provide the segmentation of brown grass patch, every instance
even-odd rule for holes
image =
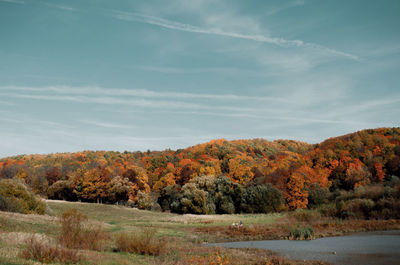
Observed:
[[[217,247],[204,247],[192,245],[179,248],[179,253],[184,253],[179,260],[172,264],[183,265],[190,264],[213,265],[254,265],[295,265],[299,264],[306,265],[311,264],[316,265],[329,264],[329,263],[318,261],[297,261],[278,256],[273,252],[268,250],[254,249],[233,249]]]
[[[9,245],[11,245],[24,244],[29,238],[34,237],[39,241],[48,243],[49,241],[49,237],[45,235],[41,234],[35,234],[24,232],[0,232],[0,241],[7,243]]]
[[[264,225],[247,225],[239,227],[229,226],[209,226],[192,229],[197,233],[205,234],[214,242],[252,240],[286,239],[290,238],[290,233],[295,229],[301,227],[308,227],[314,230],[313,238],[317,238],[329,236],[338,236],[357,232],[387,230],[393,230],[400,229],[400,220],[370,220],[348,219],[344,220],[326,217],[321,217],[312,213],[309,215],[301,212],[280,219],[277,223]],[[315,215],[315,219],[311,217]]]
[[[105,249],[106,240],[110,238],[108,234],[104,232],[100,224],[92,224],[88,223],[87,217],[76,210],[77,209],[73,209],[67,211],[62,214],[60,218],[60,222],[62,227],[62,232],[59,238],[59,243],[68,248],[72,248],[81,249],[79,248],[96,250],[100,251]]]
[[[338,221],[333,220],[329,222],[313,224],[314,231],[316,237],[334,236],[353,233],[358,232],[370,231],[391,230],[396,230],[400,229],[400,220],[354,220]]]
[[[31,259],[36,260],[43,263],[48,263],[57,262],[66,264],[75,263],[79,262],[81,259],[79,255],[77,250],[73,250],[64,248],[59,245],[53,246],[45,242],[41,241],[36,237],[32,236],[26,240],[27,247],[21,252],[21,256],[26,259]]]
[[[205,221],[200,221],[201,224],[210,224],[214,222],[213,220],[203,220]]]
[[[156,229],[146,228],[141,231],[129,234],[121,233],[116,236],[116,240],[117,250],[123,252],[128,252],[147,255],[151,255],[155,256],[160,254],[164,252],[166,244],[164,240],[160,240],[155,237]]]
[[[44,224],[53,223],[56,221],[56,217],[48,216],[48,215],[28,214],[17,213],[7,212],[0,211],[0,217],[5,217],[3,218],[24,222],[31,223]]]
[[[195,232],[204,233],[211,235],[216,241],[220,241],[245,240],[256,240],[277,239],[285,237],[289,235],[290,228],[286,225],[265,225],[258,224],[254,225],[250,225],[238,227],[230,226],[213,226],[197,228],[194,229]]]

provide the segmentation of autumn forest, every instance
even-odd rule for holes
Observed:
[[[214,140],[184,149],[140,152],[86,151],[74,153],[60,153],[44,155],[22,155],[0,159],[0,181],[8,181],[18,179],[36,194],[46,198],[52,199],[126,205],[143,209],[169,211],[178,213],[215,214],[248,212],[253,213],[263,213],[293,210],[300,208],[318,208],[329,216],[344,217],[353,215],[364,218],[399,218],[400,206],[396,199],[400,197],[400,128],[381,128],[364,130],[338,137],[328,139],[318,144],[311,144],[290,140],[281,140],[269,141],[261,139],[227,141],[223,139]]]

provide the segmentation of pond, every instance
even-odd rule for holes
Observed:
[[[257,241],[235,242],[209,244],[213,246],[220,246],[232,248],[256,248],[272,250],[282,256],[293,259],[304,260],[320,260],[329,262],[333,264],[379,264],[396,265],[400,264],[400,231],[394,231],[365,232],[347,236],[329,237],[306,241],[286,240],[275,240]]]

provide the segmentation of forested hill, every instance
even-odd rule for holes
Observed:
[[[319,144],[314,145],[290,140],[281,140],[269,141],[262,139],[228,141],[223,138],[183,149],[174,150],[138,152],[86,151],[74,153],[61,153],[45,155],[22,155],[0,159],[0,178],[17,178],[24,182],[36,193],[46,197],[58,199],[110,202],[125,201],[137,202],[139,195],[150,200],[149,194],[158,198],[172,187],[178,191],[189,182],[194,183],[194,179],[204,179],[225,176],[231,187],[238,186],[245,190],[256,185],[273,187],[279,190],[283,195],[286,207],[293,209],[307,207],[309,192],[314,189],[324,188],[331,191],[340,190],[352,190],[357,187],[377,183],[383,183],[391,180],[393,176],[400,176],[400,128],[382,128],[364,130],[339,137],[331,138]]]

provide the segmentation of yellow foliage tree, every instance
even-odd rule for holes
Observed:
[[[129,195],[129,199],[136,202],[136,198],[138,191],[143,191],[141,192],[149,193],[150,191],[150,187],[148,183],[148,176],[145,170],[145,169],[142,168],[134,165],[129,165],[123,175],[124,178],[128,178],[131,183],[132,181],[132,188],[133,192]]]
[[[176,183],[176,178],[174,174],[170,172],[171,173],[168,173],[159,180],[154,184],[153,189],[154,190],[158,192],[159,192],[164,188],[171,185],[175,185]]]
[[[92,201],[102,202],[103,198],[107,197],[108,193],[108,182],[103,179],[102,177],[99,169],[95,168],[95,169],[88,170],[83,176],[82,187],[82,192],[81,196],[86,199]]]

